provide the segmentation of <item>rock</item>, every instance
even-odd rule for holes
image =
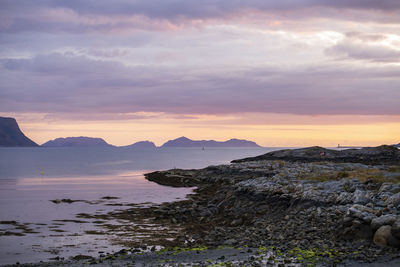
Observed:
[[[59,199],[54,199],[56,200],[52,200],[50,201],[56,204],[60,204],[61,202],[61,200]]]
[[[387,215],[383,215],[379,217],[375,218],[371,221],[371,227],[374,231],[381,227],[381,226],[388,225],[390,226],[396,221],[397,217],[396,215],[388,214]]]
[[[231,226],[238,226],[242,224],[243,224],[243,222],[242,218],[238,218],[240,219],[236,219],[231,222]]]
[[[357,189],[353,194],[353,202],[356,204],[364,204],[362,205],[369,203],[371,200],[372,195],[371,192],[365,191],[364,191]]]
[[[394,234],[391,234],[387,239],[387,244],[392,247],[400,248],[400,239],[397,238],[392,235]]]
[[[346,192],[341,192],[336,199],[337,204],[338,203],[345,204],[350,203],[352,202],[353,194]]]
[[[351,217],[360,219],[363,221],[364,221],[369,224],[376,216],[374,210],[365,206],[357,204],[356,204],[351,207],[348,210],[346,215]]]
[[[376,216],[374,215],[368,215],[362,218],[362,220],[368,224],[370,224],[375,217],[376,219]]]
[[[391,205],[398,206],[400,203],[400,192],[397,193],[388,198],[385,202],[387,205]]]
[[[392,228],[392,234],[395,238],[400,239],[400,219],[398,219],[393,223]]]
[[[374,236],[373,241],[376,245],[381,246],[386,246],[388,241],[388,239],[391,235],[391,229],[392,227],[388,225],[383,225],[385,226],[381,226],[376,232]]]
[[[400,185],[398,184],[387,183],[383,183],[380,188],[378,192],[381,193],[389,192],[395,194],[399,192],[400,192]]]
[[[223,242],[224,245],[229,245],[227,246],[232,245],[233,245],[237,242],[236,241],[235,239],[229,239]]]

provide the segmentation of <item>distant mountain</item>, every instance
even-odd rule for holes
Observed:
[[[124,147],[134,148],[143,149],[155,149],[156,147],[154,143],[150,141],[140,141],[138,142],[137,142],[131,145],[123,146]]]
[[[113,146],[107,143],[102,139],[100,138],[85,137],[81,136],[82,137],[75,137],[57,138],[53,140],[51,140],[41,145],[44,147],[109,147]]]
[[[192,140],[188,138],[184,137],[183,137],[178,138],[173,140],[170,140],[162,145],[161,147],[260,147],[259,145],[254,142],[245,140],[235,139],[231,139],[227,141],[221,142],[213,140]]]
[[[400,148],[400,143],[396,144],[395,144],[392,146],[399,148]]]
[[[12,118],[0,117],[0,146],[11,147],[37,147],[38,145],[23,134],[18,125],[18,124],[14,118]]]

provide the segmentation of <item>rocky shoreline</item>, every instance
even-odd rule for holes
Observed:
[[[238,249],[243,257],[236,258],[222,255],[209,261],[205,259],[188,263],[186,258],[185,264],[203,266],[261,266],[268,265],[297,266],[310,265],[333,266],[339,264],[354,264],[355,261],[380,263],[383,259],[397,262],[400,255],[400,155],[399,149],[389,146],[381,146],[376,148],[354,149],[340,151],[314,147],[302,149],[277,151],[253,158],[237,160],[228,165],[212,166],[198,170],[186,170],[176,169],[145,174],[147,179],[163,185],[179,187],[196,187],[195,194],[189,195],[187,200],[147,207],[137,207],[108,214],[108,218],[116,218],[159,225],[174,231],[162,234],[156,231],[147,233],[150,237],[136,241],[132,240],[125,245],[133,248],[119,265],[114,261],[114,266],[126,266],[132,257],[140,257],[136,248],[157,245],[168,248],[158,254],[168,253],[175,250],[184,253],[214,253],[220,249]],[[153,264],[172,266],[181,264],[174,255],[170,255],[171,262],[167,263],[158,262]],[[92,259],[89,263],[104,264],[103,260]],[[155,257],[157,252],[147,252]],[[138,260],[135,265],[141,266]]]

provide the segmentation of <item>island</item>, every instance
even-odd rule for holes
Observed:
[[[51,140],[43,144],[42,143],[42,147],[113,147],[102,139],[101,138],[97,138],[80,136],[81,137],[75,137],[57,138],[53,140]]]
[[[38,147],[38,144],[37,144],[27,137],[24,134],[20,129],[18,124],[16,120],[13,118],[4,117],[0,117],[0,146],[5,147]]]
[[[135,143],[134,143],[130,145],[125,146],[121,146],[121,147],[126,148],[145,149],[155,149],[157,148],[155,144],[153,142],[149,141],[140,141]]]
[[[192,140],[188,138],[183,136],[183,137],[168,141],[161,146],[162,148],[169,147],[221,147],[219,148],[226,147],[260,147],[259,145],[254,142],[245,140],[237,139],[232,139],[225,141],[222,142],[213,140]]]

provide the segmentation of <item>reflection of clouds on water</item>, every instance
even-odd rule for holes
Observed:
[[[16,189],[17,181],[16,179],[9,179],[4,178],[0,179],[0,191],[4,190],[5,189],[10,190],[14,189],[14,190]]]
[[[103,214],[113,211],[130,208],[136,203],[143,203],[144,207],[152,203],[158,203],[174,201],[178,199],[184,199],[186,195],[192,192],[192,188],[175,188],[163,186],[145,180],[143,175],[144,171],[130,171],[111,176],[67,177],[43,177],[14,179],[14,189],[7,187],[2,187],[4,193],[0,199],[0,221],[14,220],[23,225],[32,226],[35,233],[27,233],[22,236],[0,236],[0,245],[11,244],[0,252],[0,264],[44,260],[54,257],[52,248],[57,247],[57,256],[66,257],[83,253],[96,256],[98,250],[109,252],[117,251],[123,247],[110,243],[111,237],[101,226],[97,220],[79,218],[78,214]],[[127,222],[110,221],[106,220],[107,224],[122,224]],[[10,227],[5,227],[3,232],[12,230]]]
[[[123,160],[119,161],[105,162],[93,163],[92,166],[107,166],[120,165],[133,163],[135,161],[129,160]]]

